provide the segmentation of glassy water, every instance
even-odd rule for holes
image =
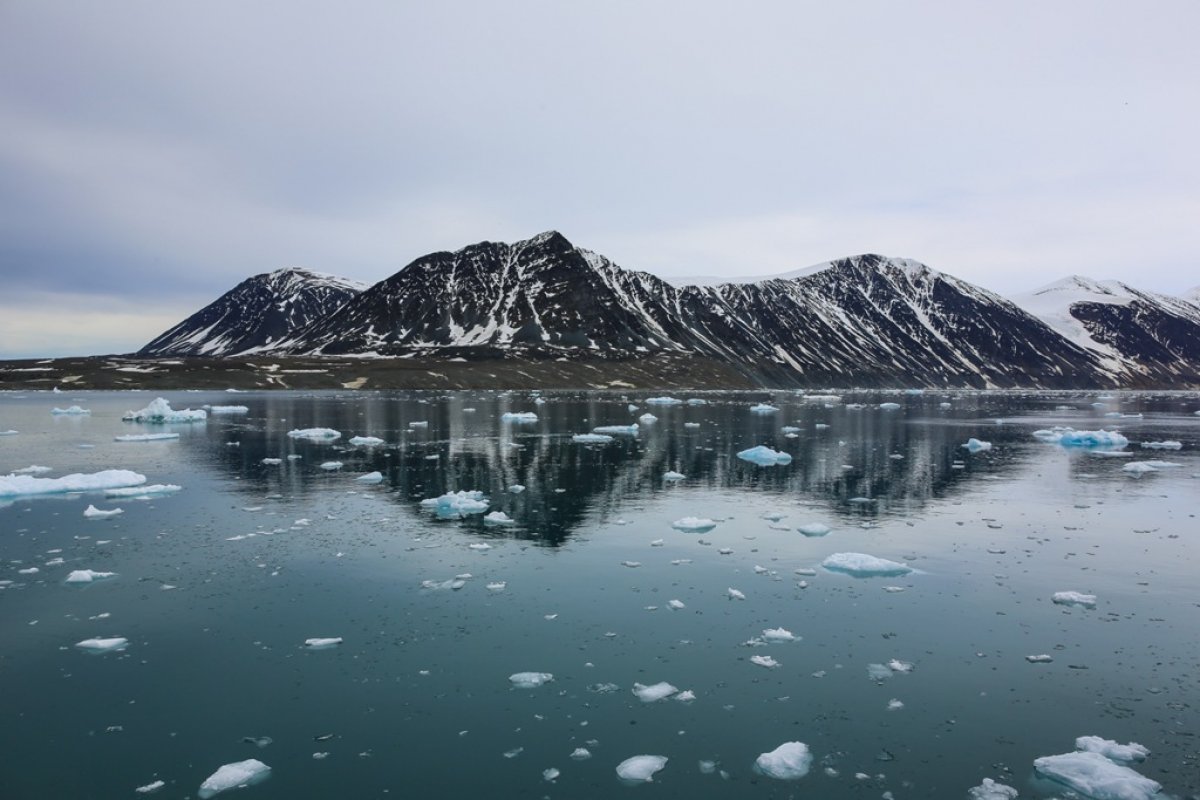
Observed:
[[[529,393],[168,393],[174,407],[240,403],[250,412],[190,425],[146,426],[119,420],[154,397],[145,393],[0,395],[0,454],[0,474],[35,464],[53,468],[42,478],[121,467],[183,491],[143,500],[89,494],[0,499],[0,717],[3,721],[0,798],[113,798],[162,779],[161,797],[190,797],[220,765],[256,757],[273,768],[269,779],[236,797],[611,797],[629,791],[677,797],[960,798],[987,777],[1011,784],[1025,797],[1066,796],[1063,788],[1034,777],[1034,758],[1073,750],[1078,735],[1140,743],[1152,753],[1137,769],[1179,798],[1200,791],[1200,592],[1197,586],[1200,399],[1196,395],[848,394],[835,405],[786,394],[702,394],[705,405],[649,406],[645,394]],[[1031,432],[1057,425],[1120,428],[1130,440],[1129,457],[1105,457],[1036,440]],[[516,524],[488,525],[481,514],[441,521],[418,501],[458,490],[479,490]],[[805,778],[781,782],[754,771],[755,758],[787,741],[806,742],[815,760]],[[824,558],[849,551],[907,563],[916,571],[894,577],[854,577],[822,568]],[[614,767],[638,753],[669,759],[649,786],[622,785]],[[659,419],[601,446],[574,443],[570,435],[634,421],[649,411]],[[760,443],[792,455],[790,464],[760,468],[734,455]],[[663,682],[695,697],[642,703],[633,687]],[[123,651],[89,655],[74,645],[92,637],[126,637]],[[331,445],[289,438],[287,431],[319,426],[343,433]],[[115,435],[167,430],[181,435],[170,442],[116,443]],[[1052,594],[1067,590],[1097,595],[1095,608],[1054,604]],[[79,569],[116,572],[115,578],[75,587],[64,579]],[[537,688],[515,689],[508,676],[529,670],[554,676]],[[1135,479],[1123,467],[1137,459],[1178,463]],[[713,520],[706,532],[676,530],[671,523],[690,516]],[[51,416],[50,408],[76,403],[92,411],[85,417]],[[761,644],[764,629],[793,632],[797,641]],[[527,425],[501,422],[501,414],[526,410],[539,418]],[[304,646],[313,637],[342,637],[342,645],[316,651]],[[87,505],[125,511],[110,519],[84,519]],[[1142,449],[1141,442],[1180,441],[1180,451]],[[384,446],[350,447],[351,436],[379,436]],[[972,436],[993,444],[977,454],[961,447]],[[384,481],[362,485],[355,477],[377,469]],[[798,532],[809,523],[830,527],[823,537]],[[751,413],[764,400],[780,411]]]

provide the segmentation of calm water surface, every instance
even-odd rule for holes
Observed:
[[[161,778],[160,797],[190,797],[221,764],[257,757],[273,768],[269,780],[233,794],[245,798],[390,797],[608,798],[628,792],[668,797],[959,798],[987,777],[1012,785],[1025,797],[1067,796],[1032,774],[1033,758],[1071,751],[1077,735],[1140,742],[1153,752],[1138,769],[1176,798],[1200,792],[1199,416],[1196,395],[845,394],[860,410],[780,394],[703,394],[706,405],[648,407],[645,394],[529,393],[167,393],[175,408],[239,402],[249,413],[163,428],[121,422],[121,414],[154,398],[146,393],[0,394],[0,448],[0,474],[35,464],[54,468],[46,477],[122,467],[184,490],[149,500],[106,500],[102,494],[0,499],[0,798],[118,798]],[[1054,425],[1119,427],[1130,440],[1131,458],[1103,457],[1036,441],[1031,432]],[[517,524],[489,527],[480,516],[439,521],[418,502],[454,490],[480,490]],[[807,743],[815,760],[807,777],[785,783],[755,773],[755,758],[789,740]],[[856,578],[821,569],[823,558],[854,551],[908,563],[918,571],[901,577]],[[623,786],[614,767],[637,753],[667,756],[668,764],[649,786]],[[572,443],[571,434],[634,421],[649,410],[659,420],[599,447]],[[695,700],[642,703],[631,689],[664,681],[695,694]],[[734,454],[760,443],[789,452],[791,464],[759,468]],[[74,643],[108,635],[130,639],[123,652],[86,655]],[[333,445],[291,440],[287,431],[317,425],[343,432]],[[1067,589],[1098,595],[1094,609],[1054,605],[1050,595]],[[117,578],[78,588],[63,581],[76,568],[117,572]],[[551,672],[554,680],[536,689],[513,689],[508,676],[522,671]],[[173,442],[118,443],[114,435],[165,430],[181,433]],[[1179,464],[1136,480],[1121,468],[1144,458]],[[755,648],[746,642],[780,626],[800,640]],[[718,522],[706,533],[675,531],[670,523],[690,515]],[[77,403],[92,411],[87,417],[53,417],[50,408]],[[83,518],[88,504],[125,513],[103,521]],[[506,411],[535,411],[534,424],[503,424]],[[309,637],[343,637],[336,649],[305,649]],[[1179,440],[1180,451],[1142,450],[1141,441]],[[960,446],[971,436],[991,442],[992,450],[971,454]],[[382,447],[350,447],[355,435],[382,437]],[[831,527],[823,538],[797,532],[807,522]],[[893,659],[913,664],[908,673],[875,668]],[[385,475],[378,486],[354,481],[374,469]],[[779,406],[778,413],[751,413],[760,400]],[[468,574],[461,588],[429,588]],[[750,661],[764,654],[779,662],[771,669]]]

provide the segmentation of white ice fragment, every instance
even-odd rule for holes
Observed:
[[[1128,767],[1117,764],[1096,752],[1075,752],[1038,758],[1034,760],[1034,768],[1038,773],[1061,783],[1079,793],[1095,800],[1148,800],[1160,792],[1162,787],[1159,783],[1143,776]]]
[[[655,397],[647,398],[645,402],[649,405],[668,406],[673,406],[682,404],[683,401],[673,397],[667,396],[661,396],[659,397]]]
[[[343,643],[343,637],[332,637],[322,638],[319,637],[306,639],[304,644],[307,648],[316,650],[331,649]]]
[[[660,682],[652,685],[644,685],[640,683],[635,683],[633,687],[632,691],[642,702],[647,703],[660,701],[680,691],[676,687],[666,682]]]
[[[122,509],[118,508],[109,510],[105,510],[97,509],[94,505],[90,505],[83,511],[83,516],[88,519],[104,519],[113,517],[124,513]]]
[[[1122,471],[1136,477],[1140,477],[1145,474],[1156,472],[1162,469],[1176,468],[1183,465],[1174,462],[1158,461],[1136,461],[1123,464]]]
[[[714,520],[706,518],[699,518],[689,516],[677,520],[672,523],[672,528],[677,530],[701,533],[714,529],[717,523]]]
[[[797,637],[793,633],[781,627],[774,629],[763,629],[763,637],[766,641],[779,643],[796,641]]]
[[[750,657],[750,661],[754,664],[767,668],[775,668],[781,666],[781,664],[771,656],[755,655]]]
[[[1182,447],[1182,443],[1174,440],[1167,440],[1163,441],[1143,441],[1140,446],[1145,449],[1153,449],[1180,450]]]
[[[1076,605],[1091,608],[1095,607],[1097,600],[1096,595],[1091,595],[1073,591],[1061,591],[1053,594],[1052,600],[1055,604],[1064,605]]]
[[[429,422],[425,420],[419,420],[417,421],[412,421],[408,423],[408,427],[411,429],[428,428]]]
[[[75,492],[100,491],[113,488],[142,485],[146,480],[145,476],[128,470],[105,470],[94,473],[74,473],[58,478],[43,478],[13,475],[0,476],[0,497],[7,497]]]
[[[348,440],[349,445],[372,447],[382,445],[385,443],[383,439],[371,436],[355,436]]]
[[[179,433],[156,433],[154,434],[137,434],[119,435],[114,437],[114,441],[127,443],[136,442],[146,442],[175,440],[180,438]]]
[[[593,428],[593,433],[609,435],[636,435],[639,430],[639,426],[636,422],[630,425],[612,425],[600,426]]]
[[[889,411],[901,409],[901,405],[899,403],[891,402],[883,402],[878,405],[879,409]]]
[[[745,600],[746,598],[745,594],[739,590],[734,588],[727,588],[727,595],[730,599],[741,600]]]
[[[262,459],[260,463],[264,465],[278,465],[282,464],[282,459],[278,458],[267,457]]]
[[[604,444],[613,441],[613,437],[609,435],[593,433],[587,433],[583,434],[574,434],[571,442],[585,444]]]
[[[680,610],[686,607],[684,603],[677,599],[673,599],[668,602],[668,607],[674,610]]]
[[[552,767],[544,770],[542,774],[544,780],[548,782],[552,782],[558,778],[561,774],[560,770]]]
[[[1054,441],[1064,447],[1098,448],[1121,449],[1128,445],[1128,439],[1124,436],[1117,432],[1104,430],[1086,431],[1078,431],[1068,428],[1056,428],[1049,431],[1035,431],[1034,436],[1044,441]]]
[[[829,526],[825,524],[817,522],[810,522],[798,526],[797,530],[804,535],[808,537],[821,537],[826,535],[832,530]]]
[[[1049,663],[1053,661],[1052,655],[1044,654],[1039,654],[1037,655],[1029,655],[1025,656],[1026,660],[1031,663]]]
[[[49,467],[34,465],[32,465],[24,468],[13,470],[11,474],[16,475],[38,475],[53,471],[53,469]]]
[[[91,638],[78,642],[75,646],[81,649],[89,652],[102,653],[124,650],[129,644],[128,639],[123,637],[112,637],[110,638]]]
[[[497,510],[486,514],[483,518],[484,523],[489,525],[504,526],[516,525],[515,520],[509,517],[505,512]]]
[[[687,477],[683,474],[676,471],[667,471],[663,476],[663,480],[668,481],[682,481]]]
[[[368,484],[377,484],[383,482],[384,476],[378,470],[358,476],[355,480],[359,483]]]
[[[249,407],[242,405],[211,405],[207,407],[209,412],[214,415],[243,415],[249,413]]]
[[[146,407],[138,411],[129,411],[121,418],[126,421],[154,424],[166,424],[204,422],[208,413],[201,409],[195,409],[173,410],[166,399],[159,397],[154,400]]]
[[[118,574],[114,572],[103,572],[87,569],[83,570],[75,570],[69,573],[65,582],[71,584],[85,584],[114,577]]]
[[[51,414],[58,416],[75,416],[90,415],[91,413],[90,409],[85,409],[77,405],[74,405],[64,409],[56,407],[52,409]]]
[[[638,418],[640,423],[644,425],[652,425],[658,421],[658,417],[649,413],[647,413],[642,415]]]
[[[693,690],[685,690],[680,692],[673,697],[674,700],[679,702],[688,703],[695,700],[696,696]]]
[[[773,751],[760,754],[755,762],[755,768],[761,773],[769,777],[782,780],[792,780],[804,777],[809,771],[812,761],[812,756],[806,744],[796,741],[783,743]]]
[[[486,584],[486,588],[490,591],[497,592],[504,591],[507,585],[505,581],[498,581]]]
[[[887,662],[886,666],[893,672],[906,673],[911,673],[915,666],[910,662],[903,661],[896,659],[892,659]]]
[[[826,558],[822,563],[823,568],[831,571],[840,572],[856,577],[875,577],[904,575],[913,572],[912,568],[903,563],[892,561],[866,554],[858,553],[835,553]]]
[[[518,494],[525,491],[525,485],[515,484],[507,488],[509,492],[514,494]]]
[[[1018,796],[1018,791],[1012,787],[996,782],[991,779],[985,778],[980,785],[968,790],[968,800],[1015,800]]]
[[[763,445],[737,452],[737,458],[762,466],[787,465],[793,460],[790,454],[777,451]]]
[[[992,448],[991,442],[983,441],[976,438],[969,438],[966,444],[962,445],[962,447],[973,453],[989,450]]]
[[[506,412],[501,415],[501,421],[507,423],[514,423],[521,424],[537,422],[538,418],[536,414],[532,412]]]
[[[421,500],[421,507],[431,511],[440,519],[459,519],[467,515],[484,513],[488,508],[488,501],[481,491],[460,491],[450,492],[436,498]]]
[[[778,412],[780,408],[764,403],[759,403],[750,408],[750,412],[757,414],[768,414]]]
[[[166,785],[164,781],[160,780],[157,780],[153,782],[136,788],[135,792],[143,794],[147,794],[156,792],[161,789]]]
[[[204,800],[224,791],[251,786],[266,780],[270,775],[271,767],[256,759],[249,759],[243,761],[223,765],[202,783],[198,792],[198,797]]]
[[[633,782],[652,782],[654,774],[662,770],[668,761],[668,757],[655,755],[637,755],[623,761],[615,768],[620,779]]]
[[[509,676],[509,681],[513,684],[514,688],[527,689],[537,688],[554,679],[552,673],[532,672],[520,672]]]
[[[19,431],[11,429],[0,431],[0,436],[12,436],[19,435]]]
[[[583,747],[576,748],[570,755],[570,758],[578,761],[590,759],[592,755],[588,749]]]
[[[892,711],[899,710],[904,707],[904,702],[894,698],[888,701],[887,710]]]
[[[1143,761],[1149,756],[1150,751],[1142,745],[1133,742],[1123,745],[1113,740],[1109,740],[1096,736],[1083,736],[1076,739],[1075,744],[1077,750],[1098,753],[1110,760],[1130,763]]]
[[[343,467],[343,463],[339,461],[324,461],[319,466],[320,469],[328,471],[334,471],[339,470]]]
[[[326,442],[333,441],[340,438],[342,434],[336,430],[328,428],[309,428],[305,429],[296,429],[289,431],[287,435],[291,438],[322,442]]]

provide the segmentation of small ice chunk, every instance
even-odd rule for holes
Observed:
[[[746,598],[745,594],[739,590],[734,588],[727,588],[727,595],[730,599],[741,600],[745,600]]]
[[[686,608],[685,604],[681,601],[677,599],[673,599],[668,601],[668,607],[674,610],[680,610]]]
[[[672,524],[672,528],[677,530],[701,533],[714,529],[717,523],[713,519],[693,517],[689,516],[676,520]]]
[[[341,437],[341,432],[328,428],[308,428],[306,429],[296,429],[289,431],[287,435],[292,438],[323,442],[327,442],[335,440]]]
[[[763,637],[766,641],[779,643],[796,641],[798,637],[791,632],[781,627],[774,629],[763,629]]]
[[[489,503],[481,491],[460,491],[450,492],[436,498],[421,500],[421,507],[431,511],[440,519],[459,519],[472,514],[479,514],[487,511]]]
[[[533,423],[538,421],[537,415],[532,412],[506,412],[501,415],[501,421],[507,423],[515,423],[520,424]]]
[[[680,691],[676,687],[666,682],[660,682],[652,685],[644,685],[640,683],[635,683],[633,687],[632,691],[642,702],[647,703],[660,701]]]
[[[267,779],[270,775],[271,767],[256,759],[247,760],[223,765],[203,782],[198,791],[198,797],[204,800],[224,791],[251,786]]]
[[[668,481],[680,481],[686,478],[685,474],[675,471],[667,471],[663,476],[663,480]]]
[[[544,770],[542,774],[545,781],[552,782],[558,778],[561,774],[560,770],[552,767]]]
[[[507,585],[505,581],[498,581],[486,584],[486,588],[490,591],[497,592],[504,591]]]
[[[521,672],[509,675],[509,680],[515,688],[526,689],[530,689],[539,687],[548,682],[553,681],[553,675],[550,673],[534,672]]]
[[[156,433],[152,434],[137,434],[119,435],[114,437],[114,441],[119,442],[145,442],[175,440],[180,438],[179,433]]]
[[[767,668],[775,668],[781,666],[781,664],[771,656],[758,655],[750,656],[750,661],[754,664]]]
[[[760,403],[750,407],[750,412],[758,414],[768,414],[778,412],[780,408],[764,403]]]
[[[516,521],[509,517],[505,512],[497,510],[489,513],[483,517],[483,521],[488,525],[505,526],[515,525]]]
[[[156,792],[161,789],[166,785],[164,781],[160,780],[157,780],[153,782],[136,788],[135,792],[143,794],[147,794]]]
[[[97,509],[94,505],[90,505],[83,511],[83,516],[88,519],[104,519],[113,517],[124,513],[122,509],[118,508],[109,510],[105,510]]]
[[[667,396],[662,396],[658,397],[652,397],[645,400],[647,405],[670,406],[681,405],[683,401],[673,397]]]
[[[425,420],[419,420],[417,421],[412,421],[408,423],[408,427],[411,429],[428,428],[429,422]]]
[[[243,415],[249,413],[249,407],[242,405],[211,405],[207,407],[209,413],[216,415]]]
[[[608,435],[637,435],[640,426],[636,423],[628,425],[614,425],[598,426],[593,429],[593,433]]]
[[[899,710],[904,707],[904,702],[894,698],[888,701],[887,710],[892,711]]]
[[[888,411],[897,410],[901,408],[900,404],[893,402],[883,402],[878,405],[879,409]]]
[[[1161,785],[1129,768],[1115,763],[1097,752],[1084,751],[1043,757],[1034,760],[1034,768],[1038,773],[1061,783],[1079,793],[1095,800],[1148,800],[1160,792]]]
[[[321,638],[309,638],[305,640],[305,646],[310,649],[320,650],[325,649],[331,649],[343,643],[343,637],[337,637]]]
[[[32,465],[27,467],[13,470],[11,474],[16,475],[38,475],[53,471],[51,467],[40,466],[36,465]]]
[[[1145,449],[1155,449],[1178,450],[1182,449],[1182,443],[1174,440],[1167,440],[1163,441],[1143,441],[1140,446]]]
[[[590,759],[592,755],[588,749],[583,747],[576,748],[570,755],[570,758],[578,761]]]
[[[1099,430],[1093,431],[1078,431],[1067,429],[1058,432],[1057,443],[1064,447],[1097,448],[1107,448],[1120,449],[1128,445],[1128,438],[1114,431]]]
[[[507,488],[509,492],[514,494],[518,494],[525,491],[525,485],[515,484]]]
[[[762,466],[787,465],[793,460],[790,454],[777,451],[763,445],[737,452],[737,458]]]
[[[609,435],[592,433],[587,433],[583,434],[574,434],[571,442],[585,444],[604,444],[613,441],[613,437]]]
[[[159,397],[154,400],[146,407],[138,411],[129,411],[121,418],[125,421],[153,424],[169,424],[202,422],[207,419],[207,412],[201,409],[174,410],[165,398]]]
[[[282,464],[282,459],[268,457],[260,460],[263,465],[278,465]]]
[[[821,537],[827,535],[831,530],[830,526],[817,522],[810,522],[798,526],[797,530],[804,535],[808,537]]]
[[[52,415],[61,416],[61,415],[70,416],[75,416],[90,415],[91,413],[90,409],[85,409],[77,405],[74,405],[64,409],[55,407],[51,410]]]
[[[696,696],[693,690],[684,690],[675,695],[673,699],[679,702],[689,703],[695,700]]]
[[[1095,607],[1097,600],[1096,595],[1091,595],[1073,591],[1061,591],[1053,594],[1052,599],[1053,603],[1061,605],[1076,605],[1091,608]]]
[[[372,447],[382,445],[385,443],[383,439],[371,436],[355,436],[348,440],[349,445]]]
[[[615,768],[620,779],[633,782],[652,782],[654,774],[662,770],[668,762],[668,758],[664,756],[652,755],[637,755],[623,761]]]
[[[896,659],[892,659],[887,662],[886,666],[893,672],[905,673],[909,673],[913,671],[914,665],[910,662],[903,661]]]
[[[339,461],[327,461],[321,463],[319,466],[320,469],[328,471],[334,471],[339,470],[343,467],[343,463]]]
[[[114,572],[102,572],[89,569],[83,570],[75,570],[69,573],[65,582],[71,584],[85,584],[114,577],[118,574]]]
[[[100,653],[111,652],[123,650],[128,646],[129,642],[127,638],[121,637],[112,637],[110,638],[91,638],[78,642],[75,646],[83,650],[91,652]]]
[[[875,577],[904,575],[913,572],[912,568],[903,563],[892,561],[866,554],[858,553],[835,553],[826,558],[822,563],[823,568],[831,571],[840,572],[856,577]]]
[[[378,470],[358,476],[355,480],[359,483],[370,484],[377,484],[382,482],[384,478],[383,474]]]
[[[658,421],[658,417],[649,413],[647,413],[642,415],[638,418],[640,423],[644,425],[652,425]]]
[[[762,774],[775,779],[786,780],[792,780],[801,778],[808,774],[812,761],[812,756],[806,744],[796,741],[783,743],[773,751],[760,754],[755,762],[755,768]]]
[[[1024,658],[1031,663],[1049,663],[1053,661],[1052,655],[1044,654],[1040,654],[1036,655],[1028,655]]]
[[[969,438],[966,444],[962,445],[962,447],[973,453],[989,450],[992,448],[991,442],[983,441],[976,438]]]
[[[980,785],[968,790],[968,800],[1015,800],[1018,796],[1018,792],[1015,788],[996,782],[986,777]]]
[[[1149,756],[1150,751],[1142,745],[1133,742],[1123,745],[1113,740],[1109,740],[1096,736],[1083,736],[1077,738],[1075,744],[1077,751],[1096,752],[1110,760],[1130,763],[1143,761]]]
[[[1136,461],[1123,464],[1122,471],[1137,477],[1164,469],[1180,467],[1181,465],[1175,462],[1159,461]]]

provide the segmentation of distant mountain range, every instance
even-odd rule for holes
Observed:
[[[424,256],[373,286],[293,268],[252,277],[143,347],[139,357],[286,355],[443,358],[469,361],[511,357],[603,361],[634,359],[651,354],[685,354],[726,364],[760,384],[780,387],[831,386],[1029,387],[1060,388],[1106,387],[1179,388],[1200,386],[1200,287],[1183,299],[1140,291],[1120,283],[1071,277],[1011,300],[911,260],[861,254],[781,276],[707,286],[675,286],[651,274],[622,269],[601,255],[576,247],[556,231],[511,244],[485,242]]]

